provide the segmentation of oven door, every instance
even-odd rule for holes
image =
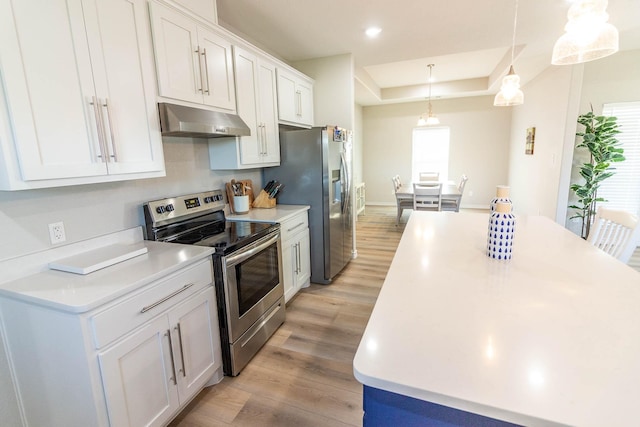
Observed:
[[[266,312],[283,298],[284,292],[281,277],[280,252],[280,232],[268,235],[251,244],[240,249],[236,252],[223,258],[223,269],[226,298],[229,342],[233,343],[259,319]]]

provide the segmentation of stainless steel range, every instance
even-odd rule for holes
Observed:
[[[236,376],[285,319],[285,304],[280,261],[280,225],[251,222],[229,222],[225,221],[223,196],[221,189],[205,192],[151,201],[143,205],[147,240],[215,247],[213,258],[215,282],[222,344],[224,374]]]

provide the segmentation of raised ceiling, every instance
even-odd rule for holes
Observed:
[[[427,95],[428,63],[434,63],[432,96],[446,98],[495,94],[510,62],[515,0],[398,0],[217,0],[219,23],[288,63],[310,59],[349,53],[353,55],[356,79],[356,102],[363,105],[423,100]],[[523,85],[549,66],[555,40],[562,35],[570,2],[566,0],[520,0],[519,4],[514,67]],[[640,49],[640,0],[609,0],[609,21],[619,29],[621,49]],[[378,38],[368,39],[363,31],[370,26],[383,28]]]

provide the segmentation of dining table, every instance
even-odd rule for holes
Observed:
[[[640,273],[592,245],[550,219],[542,216],[516,215],[512,260],[495,260],[486,255],[489,213],[412,212],[363,335],[353,363],[355,378],[364,385],[364,427],[397,425],[410,426],[579,426],[590,427],[639,425],[637,410],[640,397]]]

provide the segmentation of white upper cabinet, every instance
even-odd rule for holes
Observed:
[[[217,9],[216,0],[175,0],[173,1],[201,18],[213,23],[217,24]]]
[[[155,97],[152,50],[145,0],[54,0],[34,2],[0,0],[0,73],[3,79],[0,95],[7,101],[0,103],[0,155],[5,167],[0,177],[0,186],[6,190],[36,188],[159,176],[164,176],[164,164]]]
[[[278,68],[277,75],[278,111],[279,121],[284,124],[309,128],[313,126],[313,82],[301,74],[295,73],[289,70],[282,68]]]
[[[179,12],[164,5],[151,2],[150,7],[159,91],[159,96],[167,98],[214,107],[222,110],[236,112],[236,107],[231,43],[216,33]]]
[[[237,138],[216,138],[209,142],[211,168],[215,170],[224,169],[241,169],[271,166],[276,166],[280,164],[280,151],[277,114],[276,73],[274,64],[262,57],[250,51],[234,46],[234,62],[237,103],[237,112],[250,129],[251,135]]]

